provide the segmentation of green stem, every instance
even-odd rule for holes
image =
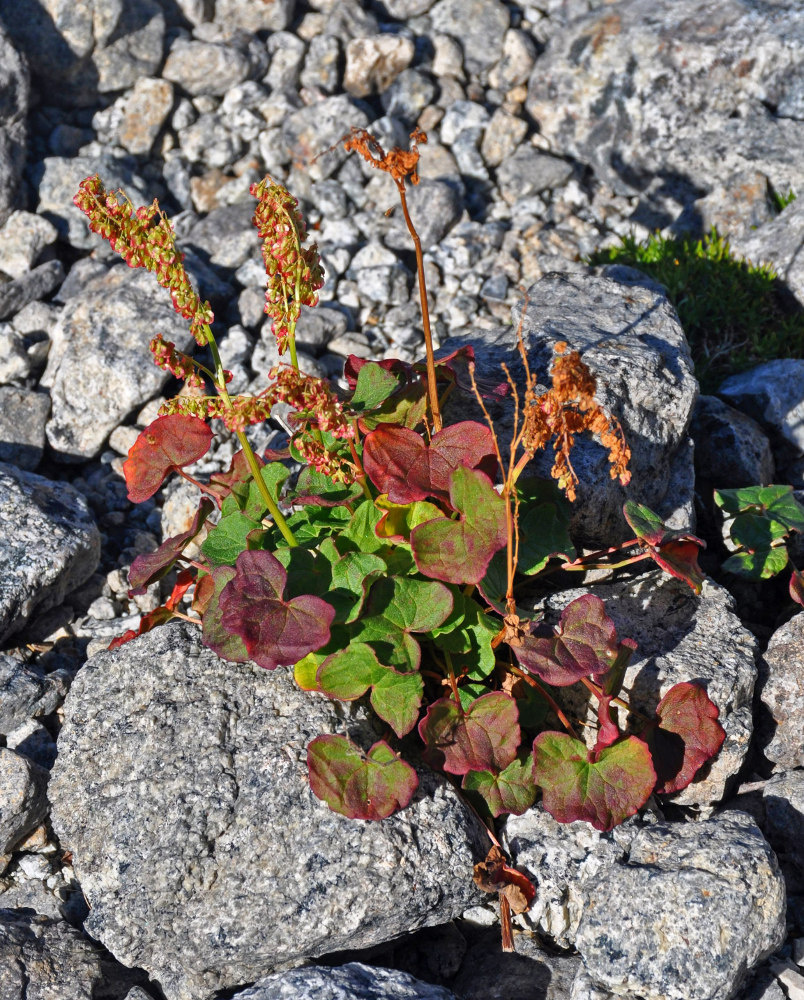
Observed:
[[[650,552],[644,552],[615,563],[582,563],[578,561],[571,563],[562,564],[561,569],[568,571],[585,571],[591,569],[615,569],[636,563],[650,557]]]

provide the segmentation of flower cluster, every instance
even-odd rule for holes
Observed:
[[[265,311],[272,319],[272,331],[276,337],[280,354],[284,353],[295,330],[302,305],[315,306],[318,301],[317,291],[323,286],[324,279],[316,244],[304,249],[302,245],[306,238],[306,225],[297,208],[298,203],[282,185],[272,183],[269,176],[251,187],[251,194],[258,199],[253,221],[263,242],[262,253],[268,278]]]
[[[204,384],[192,359],[187,355],[176,350],[174,342],[164,340],[163,335],[159,334],[150,341],[149,348],[153,355],[155,364],[159,367],[170,372],[173,376],[186,382],[187,387],[193,389],[202,388]]]
[[[229,398],[228,403],[220,396],[179,395],[161,405],[159,413],[163,416],[177,414],[193,416],[203,419],[220,419],[227,429],[235,433],[244,431],[247,426],[266,421],[271,416],[272,400],[265,396],[235,396]]]
[[[296,411],[299,422],[313,422],[320,432],[327,432],[340,439],[350,439],[354,437],[354,430],[345,413],[342,404],[335,394],[327,381],[307,375],[290,366],[280,365],[269,370],[269,377],[273,383],[269,391],[274,402],[284,402]]]
[[[172,225],[161,211],[156,200],[150,205],[136,208],[123,192],[113,193],[105,190],[98,174],[83,180],[73,202],[88,218],[90,229],[107,240],[131,268],[144,267],[155,274],[159,283],[169,291],[176,311],[191,323],[191,331],[199,346],[208,342],[206,329],[215,319],[208,301],[202,301],[192,286],[183,264],[183,255],[177,250]]]

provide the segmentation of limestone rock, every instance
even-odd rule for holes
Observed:
[[[373,93],[382,93],[403,70],[409,66],[414,56],[415,48],[412,40],[402,35],[380,34],[372,37],[351,39],[346,48],[346,64],[343,83],[344,89],[356,97],[366,97]]]
[[[192,96],[206,95],[223,96],[229,90],[249,77],[251,69],[248,56],[237,47],[220,43],[178,37],[173,44],[162,71],[163,78],[178,85]]]
[[[46,788],[48,773],[24,756],[8,748],[0,748],[0,855],[6,854],[44,819],[47,812]]]
[[[773,633],[761,662],[761,701],[770,714],[769,726],[764,724],[760,741],[765,756],[782,770],[804,766],[804,733],[801,726],[802,713],[804,709],[804,612],[800,612]]]
[[[252,987],[236,994],[232,1000],[296,1000],[301,997],[314,997],[318,1000],[456,1000],[455,994],[442,987],[423,982],[404,972],[390,969],[370,967],[361,963],[354,962],[338,967],[308,966],[288,972],[275,974],[262,979]]]
[[[0,461],[31,471],[35,470],[41,460],[45,441],[45,426],[50,410],[50,400],[47,394],[10,386],[1,386],[0,391]]]
[[[196,630],[170,625],[147,634],[114,652],[95,655],[79,673],[68,697],[50,793],[54,825],[62,844],[73,851],[76,874],[92,910],[86,928],[125,964],[143,966],[157,979],[169,1000],[196,1000],[336,949],[368,947],[419,927],[447,921],[479,898],[471,882],[471,865],[485,848],[476,824],[444,780],[422,770],[419,791],[410,807],[383,823],[355,822],[336,815],[311,795],[307,782],[304,750],[311,737],[325,731],[351,731],[359,741],[375,739],[359,710],[300,692],[289,673],[224,662],[202,646]]]
[[[768,438],[756,422],[745,414],[729,406],[714,396],[699,396],[690,429],[695,445],[695,465],[698,475],[710,482],[717,488],[728,489],[760,484],[767,485],[773,482],[775,469],[773,456]]]
[[[2,5],[0,3],[0,225],[4,224],[14,209],[18,207],[18,193],[25,161],[25,152],[27,137],[26,120],[30,98],[30,84],[27,64],[15,47],[3,26]]]
[[[804,361],[792,357],[765,362],[747,371],[728,377],[719,387],[718,394],[734,407],[748,414],[769,430],[794,446],[800,453],[804,452]]]
[[[169,81],[160,79],[143,77],[138,79],[127,98],[119,135],[121,145],[132,154],[141,155],[149,154],[160,131],[172,108],[174,100],[174,89]]]
[[[215,0],[215,19],[217,23],[226,25],[227,29],[238,28],[251,34],[263,31],[277,32],[286,28],[292,21],[297,0],[273,0],[267,3],[254,3],[250,0]]]

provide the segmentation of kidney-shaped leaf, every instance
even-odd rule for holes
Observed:
[[[433,703],[419,725],[419,733],[427,748],[425,756],[432,765],[453,774],[465,774],[470,771],[502,771],[514,760],[520,741],[517,703],[509,696],[501,692],[492,692],[477,698],[465,712],[452,698],[443,698]]]
[[[725,738],[725,731],[718,721],[719,711],[700,685],[688,682],[673,685],[657,705],[658,726],[647,734],[657,775],[656,792],[662,794],[680,791],[692,781],[699,767],[718,752]]]
[[[645,506],[628,500],[623,508],[624,516],[646,548],[649,555],[659,566],[674,577],[684,580],[697,594],[701,593],[704,577],[697,561],[699,550],[705,547],[705,543],[694,535],[668,528],[657,514]]]
[[[182,467],[200,459],[207,452],[213,433],[202,419],[192,416],[175,414],[159,417],[142,431],[128,453],[128,457],[123,464],[123,470],[128,490],[128,499],[135,503],[143,502],[155,494],[171,469]]]
[[[555,686],[567,686],[577,682],[580,678],[605,673],[612,665],[619,650],[614,622],[606,615],[603,602],[596,596],[587,594],[571,602],[563,611],[554,636],[547,638],[524,635],[521,645],[511,646],[521,666]]]
[[[618,825],[644,805],[654,788],[656,777],[648,747],[639,737],[630,736],[593,755],[582,742],[566,734],[546,731],[535,738],[533,747],[534,757],[534,781],[543,789],[543,806],[559,822],[588,821],[596,830],[607,831]]]
[[[409,803],[418,785],[418,780],[414,769],[395,755],[386,742],[379,741],[365,754],[351,741],[340,735],[323,735],[314,739],[308,746],[307,762],[311,789],[316,796],[326,802],[333,811],[350,818],[370,820],[384,819]]]
[[[417,567],[426,576],[456,584],[476,584],[484,577],[493,555],[507,544],[505,512],[505,500],[497,494],[486,475],[482,471],[459,467],[452,472],[450,483],[450,503],[459,514],[458,520],[442,517],[420,524],[411,531],[410,541]]]
[[[447,427],[435,434],[428,447],[419,434],[407,428],[389,425],[379,427],[367,435],[364,442],[363,462],[366,473],[377,488],[395,504],[406,504],[432,496],[446,500],[449,495],[450,474],[459,467],[474,468],[482,464],[489,472],[488,462],[494,460],[494,448],[492,435],[487,427],[475,421],[465,421]]]
[[[464,775],[461,787],[468,792],[475,792],[483,798],[492,816],[497,817],[503,814],[520,815],[533,805],[536,795],[536,788],[533,778],[533,757],[529,755],[523,759],[520,755],[501,772],[496,775],[488,771],[471,771]]]
[[[335,613],[331,605],[310,593],[286,601],[283,596],[288,572],[273,555],[266,551],[245,551],[238,556],[234,576],[222,591],[219,601],[222,627],[242,639],[251,658],[258,664],[269,669],[282,665],[294,664],[308,653],[318,649],[329,641],[331,624]]]

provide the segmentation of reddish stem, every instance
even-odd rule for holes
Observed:
[[[533,677],[514,666],[507,668],[516,676],[520,678],[535,688],[548,703],[562,724],[574,738],[578,739],[578,736],[573,726],[564,712],[548,692]]]

